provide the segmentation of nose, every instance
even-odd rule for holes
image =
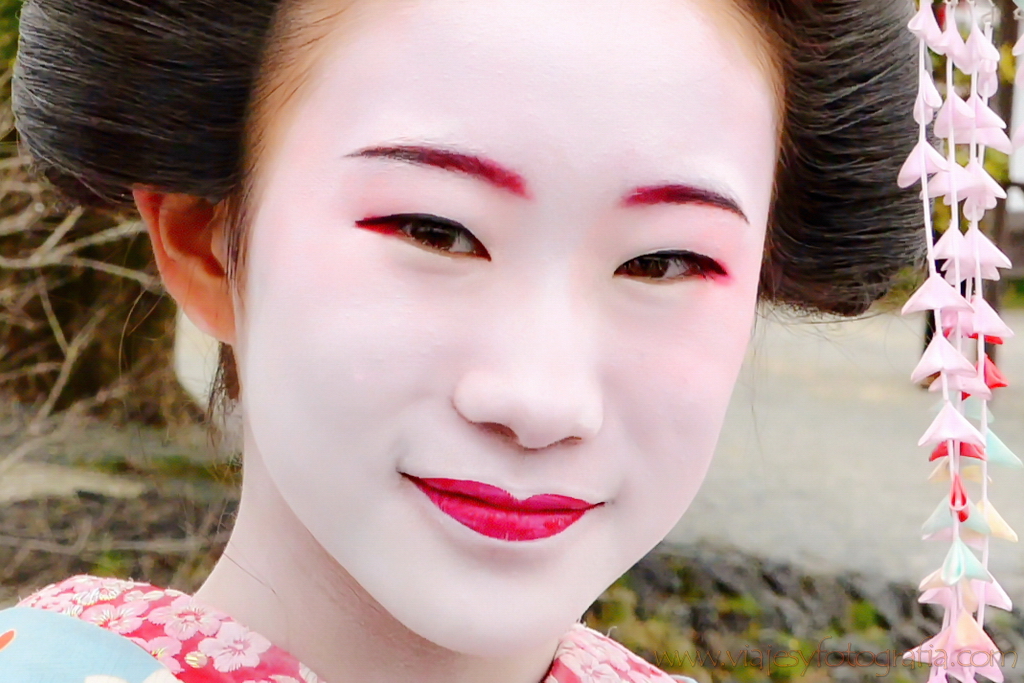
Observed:
[[[603,421],[603,399],[592,354],[587,349],[593,346],[593,332],[580,325],[572,325],[570,315],[553,314],[549,306],[548,315],[518,317],[518,322],[491,329],[490,356],[465,373],[456,385],[453,401],[456,410],[466,420],[493,433],[507,437],[524,449],[537,450],[558,444],[589,440],[600,431]]]
[[[541,377],[538,372],[499,373],[484,371],[477,371],[465,375],[457,387],[454,398],[455,408],[464,419],[494,433],[508,437],[524,449],[537,450],[558,444],[577,442],[590,439],[599,432],[604,417],[600,394],[594,387],[588,387],[576,382],[565,381],[568,377]]]

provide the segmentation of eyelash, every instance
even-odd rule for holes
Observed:
[[[475,257],[490,260],[490,256],[485,247],[463,226],[455,221],[428,214],[398,214],[387,216],[371,218],[358,221],[357,226],[403,237],[423,248],[448,255],[462,257]],[[471,251],[464,251],[467,246]]]
[[[357,220],[357,226],[399,236],[425,249],[450,256],[490,259],[490,255],[480,241],[467,229],[455,221],[428,214],[398,214]],[[712,258],[686,250],[672,250],[647,254],[630,260],[619,267],[614,274],[657,282],[669,282],[697,277],[703,279],[727,275],[726,270]]]

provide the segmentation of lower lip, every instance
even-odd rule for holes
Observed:
[[[595,506],[584,509],[566,510],[527,510],[495,505],[479,499],[433,487],[423,480],[407,476],[440,510],[461,524],[484,536],[505,541],[526,541],[543,539],[557,535],[579,520],[587,512]]]

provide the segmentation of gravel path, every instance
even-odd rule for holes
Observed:
[[[728,543],[760,556],[826,571],[857,570],[915,583],[940,565],[949,544],[921,542],[918,529],[947,492],[942,485],[925,483],[931,468],[926,450],[915,445],[930,423],[937,396],[911,384],[908,377],[920,356],[924,319],[882,315],[866,320],[829,324],[760,323],[748,362],[736,392],[718,452],[702,491],[668,540],[684,542],[706,539]],[[994,431],[1015,451],[1024,457],[1024,312],[1010,311],[1006,321],[1021,335],[1001,348],[998,363],[1012,385],[996,394]],[[990,496],[997,510],[1019,533],[1024,533],[1024,470],[994,469]],[[1024,546],[994,540],[991,561],[994,575],[1018,602],[1024,599]]]

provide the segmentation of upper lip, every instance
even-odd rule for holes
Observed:
[[[406,474],[406,476],[419,486],[424,486],[446,494],[480,501],[493,507],[516,511],[539,512],[579,512],[591,509],[600,504],[558,494],[538,494],[522,500],[515,497],[505,490],[495,486],[470,480],[462,480],[442,478],[421,478]]]

